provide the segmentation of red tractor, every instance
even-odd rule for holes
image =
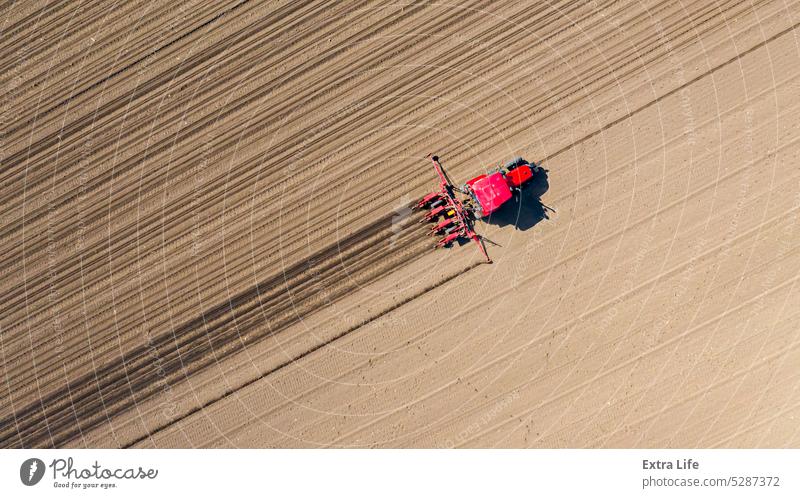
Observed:
[[[518,158],[487,174],[483,174],[468,181],[460,187],[454,186],[445,175],[437,156],[429,156],[440,179],[440,190],[427,195],[416,204],[415,209],[428,209],[422,221],[435,223],[429,232],[433,235],[443,236],[434,247],[445,247],[460,239],[471,239],[476,242],[489,263],[492,263],[480,238],[473,229],[473,220],[487,217],[497,210],[527,183],[531,180],[540,167]],[[468,198],[463,201],[458,197],[457,192]]]

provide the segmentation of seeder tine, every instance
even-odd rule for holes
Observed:
[[[442,239],[438,242],[437,247],[443,247],[451,243],[460,237],[460,231],[456,231],[452,233],[451,233]]]
[[[430,203],[436,200],[441,198],[441,192],[434,192],[427,195],[416,204],[414,209],[420,209],[426,207]]]
[[[439,223],[431,228],[430,233],[431,235],[436,234],[437,234],[446,228],[450,225],[455,221],[455,218],[448,218],[443,221]]]
[[[447,205],[440,205],[430,210],[420,222],[424,222],[432,220],[444,212],[448,207]]]

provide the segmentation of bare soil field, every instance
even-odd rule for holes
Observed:
[[[2,104],[0,259],[0,447],[800,447],[800,236],[800,2],[772,0],[531,2],[471,0],[458,3],[359,1],[82,1],[6,2],[0,11]],[[477,226],[495,263],[486,265],[472,243],[437,252],[410,204],[438,185],[427,154],[436,152],[450,176],[461,182],[517,155],[544,164],[534,194]]]

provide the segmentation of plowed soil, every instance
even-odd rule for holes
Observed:
[[[0,447],[779,447],[800,445],[800,138],[800,2],[770,0],[531,2],[473,0],[455,4],[418,2],[194,1],[7,2],[0,12],[0,82],[2,89],[0,264]],[[524,197],[477,226],[495,263],[486,265],[472,243],[437,251],[411,204],[438,184],[428,154],[438,154],[449,175],[460,183],[518,155],[544,165]]]

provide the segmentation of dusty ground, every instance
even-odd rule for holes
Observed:
[[[5,3],[0,17],[2,101],[0,288],[0,445],[7,447],[247,447],[387,446],[392,447],[797,447],[800,443],[800,174],[798,163],[800,119],[800,3],[789,1],[468,1],[459,4],[356,1],[327,5],[305,1],[69,2],[35,1]],[[542,162],[550,172],[535,179],[545,209],[533,196],[477,229],[489,238],[494,265],[484,265],[472,244],[436,253],[406,205],[436,186],[428,153],[437,152],[450,175],[461,181],[517,154]]]

